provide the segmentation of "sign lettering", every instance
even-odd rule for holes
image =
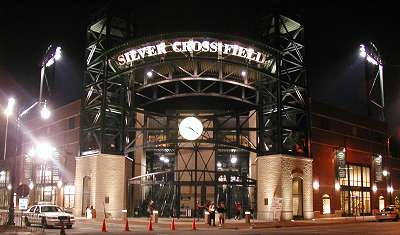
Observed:
[[[219,41],[203,41],[189,40],[187,41],[177,41],[167,44],[163,42],[157,44],[140,48],[132,49],[121,54],[117,56],[116,61],[121,66],[126,64],[131,65],[136,61],[142,60],[148,57],[163,55],[173,52],[178,53],[183,53],[187,52],[192,53],[204,52],[211,53],[217,53],[219,58],[225,55],[230,55],[241,58],[261,64],[268,64],[269,60],[266,54],[262,52],[253,50],[254,49],[237,45],[238,44],[230,44]]]

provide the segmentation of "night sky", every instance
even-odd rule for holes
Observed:
[[[311,83],[311,95],[314,99],[335,105],[360,115],[366,115],[363,66],[358,54],[359,44],[365,41],[372,41],[380,51],[384,62],[384,74],[386,111],[389,127],[389,134],[400,140],[400,95],[398,91],[400,87],[400,34],[397,8],[388,4],[381,6],[383,1],[366,1],[349,5],[349,1],[343,1],[334,5],[325,4],[317,6],[300,4],[298,0],[294,6],[287,1],[231,1],[217,4],[216,1],[165,1],[161,4],[154,1],[123,1],[124,9],[132,7],[138,37],[169,32],[190,31],[210,31],[252,37],[257,34],[260,18],[272,10],[279,10],[290,15],[300,16],[305,26],[307,73]],[[84,1],[77,2],[55,1],[51,5],[43,3],[10,5],[0,9],[0,108],[6,104],[8,95],[17,97],[18,102],[27,105],[37,99],[39,91],[40,72],[39,63],[48,45],[52,43],[63,47],[63,57],[56,67],[56,79],[52,99],[52,106],[56,107],[78,99],[81,93],[86,37],[86,27],[89,21],[90,14],[103,5],[107,1],[95,1],[95,4]]]

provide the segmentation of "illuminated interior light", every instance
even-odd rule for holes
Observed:
[[[313,183],[313,186],[314,190],[318,190],[320,185],[319,184],[319,183],[316,179]]]
[[[372,191],[375,192],[377,192],[377,186],[375,185],[372,186]]]
[[[340,182],[336,182],[335,184],[335,188],[338,192],[339,191],[341,187],[339,183]]]

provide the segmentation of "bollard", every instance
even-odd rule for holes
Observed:
[[[249,211],[245,211],[245,222],[246,224],[250,224],[251,212]]]
[[[207,211],[205,211],[204,214],[204,218],[205,224],[209,224],[210,217],[210,213]]]
[[[158,210],[153,210],[154,223],[158,223]]]

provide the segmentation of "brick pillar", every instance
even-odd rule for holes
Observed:
[[[258,219],[269,221],[278,220],[291,220],[293,216],[292,180],[294,176],[299,176],[303,179],[303,215],[305,219],[309,219],[313,218],[312,165],[312,159],[283,155],[271,155],[267,156],[262,156],[257,158],[257,213]],[[273,199],[282,199],[282,208],[281,212],[277,212],[272,206]],[[300,169],[300,174],[298,173],[298,169]],[[292,173],[296,171],[296,175]]]

